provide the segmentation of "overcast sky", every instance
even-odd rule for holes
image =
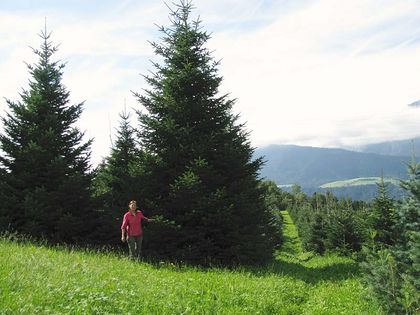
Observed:
[[[221,59],[220,73],[224,79],[220,92],[229,92],[237,101],[233,110],[241,115],[241,121],[246,122],[253,146],[263,146],[271,143],[339,147],[420,136],[420,109],[406,106],[420,99],[420,0],[211,0],[194,0],[193,18],[200,15],[204,29],[213,34],[208,46],[216,59]],[[84,111],[78,125],[88,138],[94,138],[92,161],[95,165],[109,152],[110,136],[118,125],[118,113],[125,109],[140,108],[131,91],[141,92],[146,86],[142,75],[153,69],[150,60],[157,60],[148,41],[159,41],[160,35],[155,24],[169,26],[168,9],[163,1],[151,0],[37,0],[0,0],[0,115],[4,116],[7,107],[4,99],[19,100],[19,92],[28,85],[29,74],[24,62],[32,63],[37,60],[30,47],[39,47],[41,41],[37,35],[44,26],[45,16],[54,42],[61,45],[55,57],[67,63],[62,80],[71,94],[72,103],[85,102]]]

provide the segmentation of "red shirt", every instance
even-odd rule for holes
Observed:
[[[125,214],[123,218],[123,222],[121,228],[122,230],[126,230],[128,236],[142,236],[143,232],[141,224],[142,218],[146,221],[150,220],[149,219],[143,215],[141,211],[137,210],[135,215],[134,215],[129,211]]]

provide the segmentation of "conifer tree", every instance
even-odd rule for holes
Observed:
[[[401,296],[398,302],[403,310],[408,314],[414,314],[419,311],[420,307],[420,214],[420,164],[413,161],[409,166],[408,172],[409,174],[409,180],[403,181],[401,185],[407,194],[400,206],[396,210],[396,216],[397,220],[396,227],[396,235],[398,235],[395,242],[394,253],[401,278]]]
[[[392,245],[393,241],[393,230],[395,223],[395,216],[393,206],[393,200],[389,196],[387,182],[386,184],[382,175],[381,180],[377,185],[377,195],[373,201],[372,226],[375,232],[374,241],[377,243],[384,245]]]
[[[96,194],[101,196],[107,207],[114,209],[126,208],[130,199],[134,199],[138,194],[137,189],[133,186],[135,182],[134,177],[138,165],[139,151],[136,146],[135,137],[135,131],[131,126],[129,120],[130,114],[125,111],[120,114],[120,124],[117,132],[115,144],[111,149],[111,154],[100,164],[95,180]]]
[[[120,115],[120,124],[117,132],[115,144],[111,149],[111,153],[98,167],[94,181],[94,194],[104,212],[101,219],[103,223],[97,233],[99,233],[95,238],[107,243],[113,243],[118,242],[120,234],[119,226],[121,225],[122,217],[128,206],[129,201],[138,199],[141,204],[140,195],[141,186],[139,184],[140,156],[140,152],[136,145],[135,136],[135,130],[129,123],[130,114],[124,110]]]
[[[163,35],[162,43],[151,43],[156,53],[164,62],[154,65],[157,72],[145,78],[151,88],[136,96],[147,111],[138,113],[141,126],[139,136],[148,160],[145,164],[146,184],[150,189],[146,196],[155,214],[168,224],[148,235],[152,241],[150,252],[166,257],[205,264],[263,263],[271,258],[276,239],[275,220],[268,209],[264,207],[263,192],[258,186],[257,176],[262,163],[261,159],[253,160],[253,151],[243,124],[237,122],[238,117],[232,113],[233,100],[218,92],[222,79],[218,73],[219,62],[214,60],[210,51],[205,46],[210,37],[200,26],[200,21],[192,21],[190,17],[192,8],[191,2],[182,1],[170,15],[172,26],[159,28]]]
[[[420,217],[420,164],[413,161],[408,167],[409,180],[402,182],[401,186],[406,191],[406,195],[402,202],[395,205],[395,214],[392,229],[395,233],[391,242],[388,246],[370,247],[366,248],[366,257],[362,265],[365,280],[368,284],[378,299],[383,303],[384,307],[389,313],[396,314],[417,314],[420,306]]]
[[[39,57],[37,64],[27,66],[30,74],[29,89],[20,93],[21,101],[14,102],[7,100],[9,111],[2,119],[5,133],[0,136],[0,147],[3,152],[0,161],[5,170],[4,183],[8,193],[1,196],[0,204],[7,204],[1,210],[1,229],[11,229],[38,237],[44,237],[54,241],[72,242],[84,237],[89,229],[87,217],[90,209],[90,193],[91,177],[89,173],[89,165],[91,140],[84,142],[82,133],[74,125],[81,115],[83,104],[69,105],[69,93],[61,82],[63,73],[64,64],[51,60],[57,49],[50,41],[50,35],[45,28],[40,35],[42,42],[40,49],[33,52]]]

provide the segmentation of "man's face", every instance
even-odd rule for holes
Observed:
[[[130,205],[129,206],[131,211],[135,211],[136,209],[136,203],[130,203]]]

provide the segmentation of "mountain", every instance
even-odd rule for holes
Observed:
[[[410,158],[406,156],[392,156],[370,153],[357,152],[348,150],[299,146],[293,145],[268,145],[270,146],[256,149],[255,156],[262,156],[266,162],[261,171],[261,176],[274,181],[279,185],[296,184],[308,188],[317,188],[325,183],[353,178],[372,177],[378,177],[383,173],[384,177],[403,179],[407,177],[407,168],[406,163],[410,162]]]
[[[418,100],[412,103],[408,104],[409,107],[413,107],[417,108],[420,107],[420,100]]]
[[[382,142],[380,143],[369,144],[356,147],[353,148],[355,151],[367,153],[373,153],[385,155],[400,156],[413,156],[413,152],[417,157],[420,152],[420,137],[415,138],[403,140]]]
[[[350,186],[330,188],[326,188],[312,187],[302,188],[302,191],[309,196],[316,192],[325,194],[327,192],[331,192],[334,196],[339,197],[350,198],[354,200],[372,201],[377,195],[378,191],[378,186],[375,184],[369,184],[371,185]],[[388,195],[393,199],[398,200],[402,199],[405,195],[405,191],[398,185],[391,184],[387,186]],[[282,188],[283,190],[291,192],[291,188]]]

